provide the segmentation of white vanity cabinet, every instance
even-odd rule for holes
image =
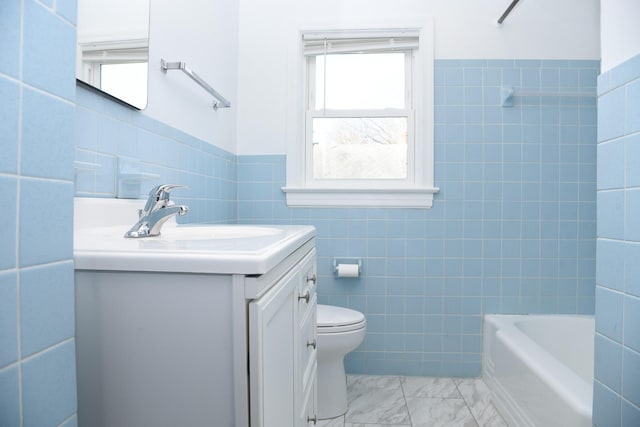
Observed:
[[[299,427],[313,425],[315,418],[316,339],[315,232],[312,227],[292,226],[272,226],[281,230],[281,234],[265,235],[255,240],[263,247],[250,251],[246,242],[232,241],[207,243],[200,239],[191,247],[187,240],[167,242],[172,233],[180,235],[179,227],[166,233],[163,239],[139,240],[100,237],[104,230],[76,231],[75,241],[76,285],[76,348],[78,395],[78,426],[83,427],[163,426],[200,427]],[[219,229],[202,226],[203,232],[215,236]],[[235,232],[226,226],[224,233]],[[157,256],[161,262],[153,265]]]
[[[252,427],[288,427],[307,426],[316,422],[315,409],[315,384],[317,359],[316,354],[316,295],[315,291],[316,273],[315,250],[312,250],[302,261],[264,295],[249,303],[249,380]]]

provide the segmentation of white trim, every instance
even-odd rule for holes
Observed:
[[[369,189],[303,188],[283,187],[282,191],[286,193],[288,207],[383,207],[406,208],[430,208],[433,203],[433,195],[438,192],[439,188],[430,188],[410,189],[406,188],[394,189]]]
[[[296,40],[291,40],[292,45],[289,70],[292,90],[288,93],[290,104],[287,138],[286,186],[281,189],[286,195],[287,205],[291,207],[304,207],[323,206],[396,207],[431,208],[433,201],[433,196],[439,189],[434,186],[434,99],[433,88],[434,28],[432,19],[419,28],[339,31],[333,30],[312,32],[300,31]],[[307,82],[310,77],[307,72],[304,56],[304,39],[323,38],[329,34],[335,37],[367,37],[374,34],[395,34],[419,34],[419,49],[413,51],[413,92],[415,96],[407,106],[421,120],[414,120],[413,163],[408,165],[408,171],[413,169],[414,173],[413,179],[401,182],[396,180],[351,182],[344,180],[333,188],[326,188],[329,183],[325,181],[321,184],[309,182],[306,173],[305,123],[308,118],[305,100],[309,94],[304,94],[309,86]]]
[[[404,38],[419,37],[419,29],[411,28],[389,28],[387,29],[365,29],[343,30],[331,30],[309,31],[304,31],[302,34],[302,39],[308,41],[314,40],[335,39],[359,39],[382,38],[389,38],[400,37]]]
[[[144,51],[148,51],[149,43],[148,38],[139,38],[135,39],[112,40],[100,41],[87,41],[79,44],[83,53],[86,52],[122,50],[131,51],[139,50]]]
[[[394,37],[363,39],[315,39],[309,42],[305,37],[303,50],[304,56],[317,56],[325,54],[346,53],[356,53],[384,51],[386,52],[395,51],[404,51],[418,48],[418,36],[414,37]]]
[[[413,113],[413,110],[409,108],[405,109],[369,109],[371,110],[363,109],[330,109],[320,109],[307,111],[309,118],[358,118],[362,117],[371,118],[405,118],[409,116]]]
[[[420,125],[416,124],[414,136],[415,140],[415,148],[414,159],[422,159],[421,169],[416,164],[416,184],[428,188],[435,188],[434,183],[435,162],[434,157],[434,53],[435,46],[434,39],[434,27],[433,20],[429,19],[420,30],[421,60],[414,59],[414,72],[422,77],[415,79],[414,94],[422,94],[412,101],[415,112],[416,110],[424,120],[420,120]]]

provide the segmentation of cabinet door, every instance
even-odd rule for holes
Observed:
[[[250,371],[249,375],[251,416],[251,427],[289,427],[294,425],[295,414],[294,405],[294,374],[295,334],[297,330],[295,311],[299,274],[294,270],[262,297],[249,304],[249,343]]]

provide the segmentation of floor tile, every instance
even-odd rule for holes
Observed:
[[[345,416],[327,420],[319,420],[317,426],[324,427],[507,427],[507,425],[492,405],[490,390],[481,378],[449,378],[360,375],[347,375],[349,408]]]
[[[430,398],[408,397],[407,402],[413,427],[479,427],[466,404],[464,399]]]
[[[317,424],[315,425],[318,427],[342,427],[345,425],[344,422],[344,416],[340,416],[335,418],[323,420],[318,420]]]
[[[506,423],[499,414],[491,402],[491,391],[481,378],[471,378],[469,379],[456,379],[455,382],[467,405],[478,423],[482,427],[507,427]]]
[[[411,425],[409,424],[377,424],[365,423],[367,424],[359,423],[345,423],[344,427],[400,427],[404,426],[411,427]]]
[[[422,377],[401,377],[400,379],[404,393],[406,397],[430,397],[453,398],[462,398],[454,381],[450,378]]]
[[[401,388],[399,376],[388,376],[366,375],[347,375],[347,387],[350,392],[356,392],[363,389],[399,389]]]
[[[397,388],[384,388],[358,389],[357,393],[352,392],[349,398],[349,407],[345,417],[345,421],[351,423],[403,424],[410,424],[409,415],[402,391],[399,387]]]

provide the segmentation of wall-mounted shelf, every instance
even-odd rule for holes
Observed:
[[[213,109],[217,111],[218,108],[228,108],[231,106],[230,102],[210,86],[210,85],[194,72],[187,67],[185,62],[171,62],[161,59],[161,70],[166,73],[169,70],[181,70],[189,77],[213,96],[216,100],[213,104]]]
[[[74,166],[75,170],[93,171],[102,168],[101,164],[97,163],[81,161],[74,161]]]
[[[160,175],[158,174],[140,171],[144,164],[138,159],[125,156],[118,156],[117,184],[117,190],[116,197],[119,198],[131,199],[140,198],[144,196],[142,189],[142,183],[159,179]]]

